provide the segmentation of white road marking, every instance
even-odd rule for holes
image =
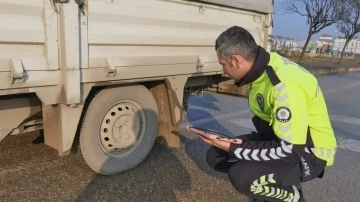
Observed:
[[[360,125],[360,119],[351,117],[348,117],[336,115],[330,115],[330,119],[333,121],[341,122],[346,123],[358,125]]]
[[[360,141],[351,139],[346,139],[342,137],[337,137],[338,143],[338,148],[349,150],[360,153]]]
[[[336,88],[329,89],[324,91],[324,94],[327,94],[336,92],[340,90],[344,90],[352,87],[360,85],[360,83],[354,83],[356,84],[347,85],[349,86],[344,86]]]

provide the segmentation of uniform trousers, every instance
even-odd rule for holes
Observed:
[[[234,159],[229,156],[229,153],[212,145],[208,150],[206,159],[209,166],[216,171],[227,173],[230,180],[233,186],[237,191],[254,199],[257,199],[265,201],[291,201],[295,202],[303,200],[302,190],[298,188],[300,184],[314,179],[323,177],[326,162],[316,157],[312,154],[305,153],[297,162],[277,161],[269,162],[253,161]],[[253,122],[257,130],[258,131],[251,134],[242,135],[237,137],[245,141],[270,141],[276,138],[268,124],[255,116]]]

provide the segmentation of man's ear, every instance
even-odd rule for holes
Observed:
[[[242,62],[242,60],[241,56],[237,55],[232,55],[232,61],[234,66],[239,67],[239,66]]]

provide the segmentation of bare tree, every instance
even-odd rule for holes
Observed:
[[[317,33],[323,29],[337,22],[342,14],[341,10],[342,10],[341,2],[345,0],[284,0],[282,6],[285,12],[290,13],[296,13],[307,18],[307,24],[309,25],[308,36],[305,43],[303,48],[299,60],[300,64],[303,58],[306,48],[313,34]]]
[[[353,39],[356,34],[360,32],[360,0],[346,0],[344,3],[344,14],[341,18],[337,25],[338,30],[342,33],[344,34],[345,40],[345,44],[341,53],[341,56],[339,60],[339,64],[342,61],[344,52],[349,42]]]

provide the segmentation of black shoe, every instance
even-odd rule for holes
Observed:
[[[270,202],[268,201],[261,200],[259,199],[255,199],[249,198],[249,202]]]
[[[261,200],[259,199],[254,199],[250,202],[270,202],[268,201]]]
[[[302,188],[301,184],[297,185],[296,186],[297,190],[298,188],[300,198],[299,201],[300,202],[306,202],[305,198],[304,197]]]

